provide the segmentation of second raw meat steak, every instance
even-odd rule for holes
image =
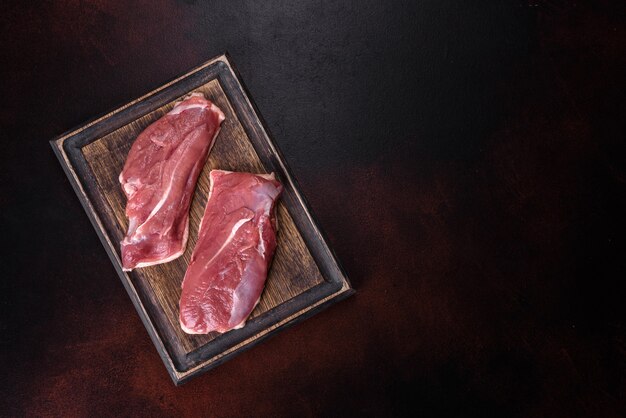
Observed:
[[[260,299],[276,244],[276,223],[274,209],[276,200],[282,192],[282,186],[272,175],[243,173],[214,170],[210,172],[211,188],[205,211],[199,229],[198,239],[182,284],[182,293],[180,303],[180,321],[183,331],[192,334],[204,334],[214,331],[223,332],[242,327]]]

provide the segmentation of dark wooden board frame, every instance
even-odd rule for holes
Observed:
[[[334,253],[328,245],[278,148],[272,139],[256,107],[250,98],[229,56],[225,54],[212,59],[170,82],[131,102],[51,141],[52,147],[90,219],[163,361],[174,383],[178,385],[192,377],[214,367],[284,328],[306,318],[348,296],[354,292]],[[282,199],[322,275],[324,282],[287,301],[247,323],[245,327],[223,334],[191,353],[180,353],[168,341],[168,335],[163,335],[155,325],[153,306],[141,284],[131,281],[130,273],[122,271],[118,250],[118,243],[111,239],[112,235],[104,214],[107,209],[107,203],[100,194],[92,172],[81,150],[85,146],[209,82],[217,79],[265,168],[276,173],[284,187]]]

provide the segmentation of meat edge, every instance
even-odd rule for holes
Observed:
[[[181,256],[185,251],[187,246],[189,231],[189,215],[187,215],[187,219],[181,249],[165,259],[151,262],[143,262],[139,263],[134,267],[130,269],[124,268],[122,262],[122,271],[129,272],[137,268],[141,268],[166,263],[174,260]],[[218,121],[219,124],[213,137],[208,151],[202,166],[204,168],[208,160],[208,158],[215,144],[216,139],[221,130],[221,124],[225,119],[224,113],[215,105],[211,102],[212,108],[216,108],[219,114]],[[211,183],[211,189],[212,187],[212,181]],[[196,186],[197,188],[197,181]]]
[[[179,314],[179,322],[182,330],[186,333],[192,335],[206,335],[207,332],[197,332],[188,328],[183,324],[182,320]],[[231,329],[224,331],[216,330],[212,330],[208,332],[216,332],[222,334],[232,330],[239,329],[243,328],[249,319],[249,315],[240,323]],[[261,299],[262,293],[255,303],[253,307],[251,313],[256,308],[259,303]]]
[[[136,265],[133,269],[128,269],[122,268],[123,271],[128,272],[133,270],[137,268],[141,268],[165,263],[172,261],[181,256],[185,252],[187,244],[188,239],[189,227],[189,217],[186,223],[181,249],[177,252],[164,259],[153,262],[141,262]]]
[[[210,332],[215,332],[224,333],[233,330],[243,328],[247,322],[250,316],[259,303],[265,290],[265,285],[263,290],[254,304],[248,316],[243,319],[244,320],[229,330],[225,331],[213,330]],[[179,324],[184,332],[191,335],[206,335],[208,332],[197,332],[186,327],[183,322],[179,311]],[[272,172],[268,174],[254,174],[267,180],[276,180],[275,172]],[[213,190],[213,177],[210,175],[210,185],[207,197],[207,205]],[[211,171],[210,173],[217,172],[221,172],[226,174],[235,173],[233,171],[216,169]],[[277,234],[279,229],[277,216],[274,216],[275,220],[275,233]],[[269,275],[269,271],[273,262],[274,257],[272,257],[267,270]],[[201,228],[204,216],[199,223],[198,232]],[[272,210],[275,214],[276,207],[273,205]],[[180,283],[182,287],[184,280]]]

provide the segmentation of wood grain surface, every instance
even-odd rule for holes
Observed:
[[[350,294],[349,282],[341,273],[284,167],[279,156],[236,78],[226,56],[222,56],[187,74],[201,77],[201,85],[195,87],[186,75],[168,86],[167,94],[152,99],[152,106],[146,114],[145,99],[139,99],[125,108],[127,119],[116,119],[117,111],[55,141],[68,172],[75,176],[77,191],[88,212],[93,211],[94,223],[123,281],[128,281],[127,288],[136,301],[140,315],[145,315],[145,322],[162,354],[175,384],[219,362],[228,354],[233,354],[294,319],[329,301],[333,295]],[[224,334],[190,335],[181,330],[178,319],[181,284],[197,239],[197,233],[209,191],[209,172],[213,169],[262,173],[275,172],[285,191],[277,206],[278,244],[261,299],[244,328]],[[121,271],[119,242],[123,239],[128,223],[125,213],[126,200],[118,179],[133,141],[147,126],[160,118],[191,92],[199,92],[219,106],[226,116],[205,166],[200,175],[190,208],[190,233],[185,253],[177,259],[167,263],[133,270],[129,273]],[[309,243],[305,242],[301,229],[309,233]],[[227,95],[223,86],[239,94]],[[258,152],[269,158],[263,163]],[[317,261],[311,252],[318,250]],[[232,101],[240,108],[238,113]],[[294,213],[300,224],[294,221]]]

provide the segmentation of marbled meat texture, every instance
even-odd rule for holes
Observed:
[[[198,176],[206,162],[208,154],[219,131],[221,124],[225,117],[222,111],[200,93],[194,93],[178,104],[168,113],[145,129],[132,145],[119,180],[127,197],[126,214],[130,222],[127,233],[121,244],[122,265],[125,271],[167,262],[179,257],[185,250],[188,235],[189,209]]]
[[[243,327],[248,317],[259,301],[264,287],[269,268],[276,246],[276,234],[275,203],[282,191],[282,187],[272,174],[254,174],[213,170],[210,174],[211,184],[209,197],[199,230],[198,240],[183,281],[180,305],[180,323],[183,330],[191,334],[204,334],[214,331],[222,333],[234,329]]]

